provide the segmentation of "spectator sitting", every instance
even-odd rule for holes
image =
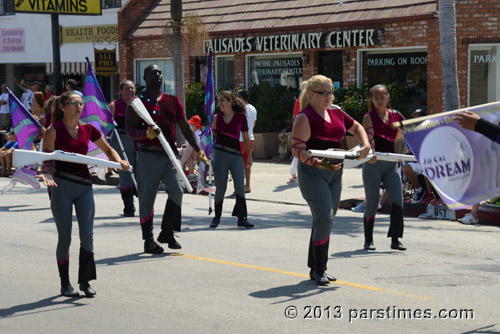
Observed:
[[[279,146],[278,151],[279,155],[273,158],[273,160],[278,161],[286,161],[290,159],[291,153],[291,143],[292,139],[291,134],[291,128],[290,126],[283,130],[282,130],[278,136],[279,142]]]
[[[194,150],[192,146],[186,141],[186,145],[184,143],[181,158],[181,166],[184,168],[185,165],[187,165],[188,171],[188,180],[191,182],[196,180],[196,177],[194,173],[194,165],[197,160],[198,153]],[[193,130],[199,141],[201,135],[201,131],[202,127],[201,123],[201,119],[198,115],[194,115],[196,116],[191,117],[188,122]]]
[[[12,152],[15,148],[19,148],[17,143],[15,134],[12,129],[6,136],[7,143],[0,149],[0,164],[2,169],[1,174],[2,177],[9,177],[11,173],[12,161]]]

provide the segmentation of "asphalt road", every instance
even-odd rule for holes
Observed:
[[[403,243],[409,248],[406,252],[392,251],[387,236],[389,215],[377,215],[375,230],[376,252],[363,251],[362,214],[340,209],[334,223],[330,245],[329,272],[338,278],[337,282],[321,288],[308,279],[307,254],[311,215],[295,183],[288,183],[288,165],[260,162],[253,166],[252,191],[248,196],[249,220],[257,226],[250,230],[238,228],[234,217],[230,217],[234,199],[229,197],[225,200],[221,225],[216,229],[209,229],[208,197],[199,195],[185,195],[183,206],[183,230],[178,236],[183,250],[157,255],[144,254],[138,218],[121,218],[122,204],[118,190],[111,186],[93,186],[96,205],[95,232],[95,250],[98,280],[91,282],[97,293],[95,298],[64,298],[59,295],[59,279],[55,260],[56,234],[45,189],[34,190],[22,184],[0,198],[0,333],[144,333],[153,331],[161,333],[500,333],[498,304],[500,300],[500,229],[492,226],[465,226],[453,221],[406,219]],[[362,196],[360,170],[345,170],[343,199]],[[77,287],[78,229],[75,219],[70,265],[70,279]],[[167,195],[159,191],[155,207],[157,213],[162,214]],[[161,219],[157,216],[154,229],[157,236]],[[0,189],[7,185],[8,179],[1,178]]]

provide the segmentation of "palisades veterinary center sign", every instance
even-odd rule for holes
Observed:
[[[15,12],[26,13],[62,14],[71,15],[102,15],[101,0],[15,0]]]
[[[218,53],[253,52],[257,51],[261,52],[276,51],[297,50],[327,48],[339,48],[369,46],[380,44],[378,39],[379,29],[359,29],[357,30],[338,31],[326,32],[302,33],[278,35],[253,36],[236,38],[225,38],[204,40],[204,51],[207,55],[209,52]]]

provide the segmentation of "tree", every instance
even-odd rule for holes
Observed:
[[[439,0],[439,12],[438,10],[439,20],[440,44],[442,63],[443,87],[443,95],[445,111],[455,110],[460,108],[459,91],[458,83],[457,62],[456,35],[456,25],[455,4],[455,0]]]

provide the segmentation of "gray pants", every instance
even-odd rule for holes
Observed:
[[[364,185],[366,200],[366,205],[364,213],[364,218],[371,219],[376,215],[379,199],[379,190],[382,183],[388,192],[391,202],[402,208],[403,206],[403,198],[401,178],[395,162],[383,161],[377,161],[375,164],[365,163],[362,169],[362,176]]]
[[[152,220],[154,213],[154,204],[158,190],[160,179],[166,186],[166,191],[168,194],[168,201],[172,201],[180,210],[182,204],[183,192],[183,185],[181,177],[177,172],[174,166],[165,152],[153,152],[137,150],[136,173],[138,185],[139,205],[139,211],[141,224],[150,219]],[[180,220],[179,225],[175,230],[180,230]],[[179,218],[180,219],[180,211]]]
[[[339,205],[342,187],[342,178],[343,170],[336,171],[322,170],[312,166],[307,165],[299,161],[298,166],[298,171],[299,187],[303,197],[307,202],[310,208],[313,217],[312,228],[312,242],[319,243],[325,241],[330,237],[332,227],[333,219],[338,209]]]
[[[228,174],[230,170],[233,180],[236,194],[245,199],[244,176],[244,171],[243,158],[241,154],[239,155],[223,151],[219,149],[214,150],[213,169],[216,189],[215,198],[215,203],[222,202],[227,188]]]
[[[72,215],[73,205],[75,206],[75,210],[79,227],[80,241],[80,246],[87,251],[93,253],[93,227],[95,211],[95,206],[92,187],[91,185],[84,185],[57,177],[53,177],[58,187],[53,187],[51,199],[51,208],[58,233],[58,240],[56,252],[57,261],[62,261],[68,258],[71,241],[72,223]]]
[[[133,140],[124,134],[116,132],[119,136],[123,146],[129,162],[131,166],[135,167],[136,154],[135,151]],[[133,184],[133,179],[132,181],[131,172],[121,170],[118,172],[120,179],[119,187],[121,190],[130,188]],[[121,159],[124,160],[125,158],[123,154],[117,139],[114,134],[111,141],[111,146],[117,151]]]

